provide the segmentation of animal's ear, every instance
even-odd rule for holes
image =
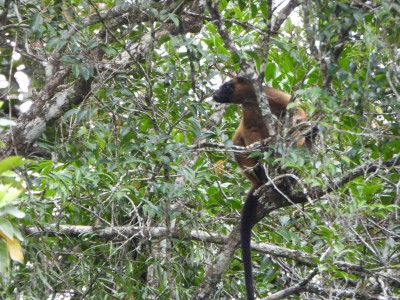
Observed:
[[[236,82],[240,84],[250,84],[251,82],[252,81],[245,77],[236,77]]]

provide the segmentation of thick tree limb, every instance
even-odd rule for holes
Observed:
[[[196,299],[204,299],[213,292],[213,288],[221,279],[222,273],[217,270],[226,270],[235,252],[239,242],[238,226],[236,226],[229,236],[197,230],[183,231],[175,228],[155,227],[119,226],[113,227],[101,228],[90,226],[68,225],[60,225],[45,228],[31,227],[20,227],[21,231],[28,236],[33,236],[42,235],[51,236],[64,235],[77,238],[89,235],[116,242],[124,242],[135,237],[146,240],[161,240],[169,237],[181,240],[193,240],[216,244],[225,245],[224,249],[215,260],[219,263],[214,265],[208,271],[206,278],[202,285],[204,288]],[[267,243],[258,243],[252,242],[252,249],[262,253],[268,254],[277,257],[294,260],[299,264],[314,268],[318,266],[317,262],[319,258],[310,254],[296,250],[292,250]],[[383,269],[368,269],[362,266],[340,261],[333,261],[332,265],[347,273],[373,277],[380,277],[387,280],[394,286],[400,287],[400,280],[385,273]]]
[[[249,153],[254,152],[260,150],[265,150],[265,148],[271,140],[272,139],[268,138],[267,139],[257,142],[245,147],[232,145],[227,149],[227,148],[224,144],[220,143],[216,143],[200,141],[196,144],[193,145],[189,147],[190,150],[195,151],[195,150],[207,148],[222,149],[233,152],[238,153]]]
[[[227,241],[221,251],[217,256],[212,264],[208,268],[201,284],[191,299],[195,299],[198,300],[203,299],[205,300],[210,298],[210,295],[214,292],[217,285],[221,280],[224,271],[227,269],[237,247],[238,247],[240,240],[240,226],[236,225],[228,237]]]
[[[106,240],[115,241],[124,241],[133,237],[140,236],[146,239],[162,239],[168,237],[183,239],[188,239],[202,241],[212,243],[224,243],[229,239],[225,236],[197,230],[183,231],[172,228],[158,227],[153,227],[147,228],[132,226],[118,226],[102,228],[91,226],[65,225],[61,225],[57,226],[52,226],[47,228],[29,227],[20,227],[21,231],[28,235],[48,235],[53,236],[60,235],[66,235],[70,237],[79,237],[92,234]]]
[[[309,284],[303,287],[303,291],[322,296],[331,299],[333,297],[336,299],[349,299],[347,298],[356,299],[381,300],[400,300],[400,297],[393,296],[388,298],[383,296],[372,295],[364,293],[362,290],[352,289],[327,289],[318,285],[313,283],[309,283]]]
[[[145,34],[139,42],[134,44],[117,58],[107,64],[101,62],[102,56],[102,49],[98,47],[98,53],[95,57],[95,63],[100,63],[104,68],[98,68],[99,72],[85,81],[81,76],[69,84],[63,86],[64,82],[71,73],[71,67],[66,67],[60,70],[60,59],[65,53],[66,45],[53,53],[46,69],[46,74],[49,80],[36,98],[30,110],[20,116],[15,127],[10,129],[4,140],[4,148],[0,150],[0,157],[6,157],[15,154],[24,156],[28,156],[34,153],[33,145],[40,136],[51,123],[58,118],[73,105],[78,105],[89,95],[94,88],[91,84],[97,81],[102,82],[101,78],[109,78],[111,66],[115,69],[124,69],[132,65],[132,61],[140,60],[149,48],[150,44],[164,36],[170,34],[182,34],[196,30],[200,30],[201,26],[201,22],[196,22],[197,17],[189,16],[183,16],[179,29],[172,23],[165,23],[157,29],[154,40],[150,33]],[[126,22],[124,16],[128,17],[132,9],[139,9],[135,4],[127,8],[123,11],[113,8],[107,13],[96,14],[85,20],[86,26],[94,22],[98,22],[100,17],[105,18],[102,20],[109,20],[112,24],[106,29],[112,29]],[[204,7],[200,5],[194,5],[199,2],[191,0],[183,3],[186,6],[193,2],[195,11],[200,11]],[[104,30],[97,35],[100,42],[105,42],[106,34]],[[74,27],[67,35],[72,36],[78,29]],[[147,17],[148,13],[140,10],[141,13]],[[119,16],[119,19],[111,19],[112,16]]]
[[[348,171],[341,177],[328,183],[324,186],[315,188],[309,190],[308,194],[306,194],[302,191],[298,191],[288,188],[287,178],[279,176],[279,179],[274,182],[270,182],[261,187],[259,192],[260,196],[260,202],[261,204],[258,211],[257,218],[259,221],[269,213],[277,209],[295,204],[305,203],[309,201],[309,199],[316,200],[333,191],[337,190],[355,178],[375,172],[380,169],[400,166],[400,155],[397,155],[386,161],[382,162],[377,160],[366,164]],[[285,194],[281,194],[283,190]]]
[[[0,157],[6,157],[15,154],[25,156],[29,155],[32,150],[31,146],[39,137],[50,123],[61,116],[63,112],[70,108],[72,104],[78,104],[89,94],[92,80],[77,79],[74,84],[57,93],[56,90],[62,82],[70,73],[71,69],[68,67],[55,74],[55,78],[50,82],[48,82],[33,104],[28,112],[22,114],[19,118],[16,126],[11,128],[10,132],[6,136],[4,140],[6,148],[2,150]]]
[[[286,178],[282,177],[274,182],[270,182],[266,184],[259,189],[260,201],[259,207],[257,209],[257,221],[261,220],[271,212],[282,207],[290,206],[296,203],[303,203],[307,202],[310,196],[313,200],[317,200],[323,196],[342,187],[347,183],[356,178],[376,171],[380,168],[386,168],[400,165],[400,154],[387,161],[383,162],[376,161],[366,164],[349,171],[342,177],[329,183],[323,187],[315,188],[310,190],[308,195],[301,191],[288,190],[288,183]],[[207,277],[220,278],[225,269],[217,269],[211,267],[207,272]],[[239,222],[229,236],[229,240],[233,241],[240,240],[239,234],[240,222]],[[210,294],[203,293],[203,290],[199,290],[193,299],[206,299]],[[232,244],[224,245],[224,246],[221,252],[227,255],[233,252],[226,248],[232,246]],[[209,291],[215,290],[216,283],[214,286],[202,285],[202,289]],[[212,265],[218,265],[222,262],[219,260],[227,260],[226,256],[222,258],[218,256]],[[216,281],[208,282],[208,278],[204,279],[211,285]]]
[[[302,291],[307,284],[309,284],[312,279],[316,276],[318,272],[318,268],[314,268],[306,278],[297,284],[278,292],[263,299],[266,300],[276,300],[283,299],[298,293]]]
[[[290,0],[285,7],[281,10],[276,18],[271,30],[273,33],[277,33],[284,22],[289,16],[293,11],[294,9],[300,5],[300,1],[298,0]]]

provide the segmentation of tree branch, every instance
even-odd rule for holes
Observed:
[[[382,300],[400,300],[400,297],[393,296],[388,298],[386,297],[369,294],[364,293],[361,289],[334,289],[322,287],[318,285],[313,283],[309,283],[309,284],[303,287],[303,291],[326,297],[331,300],[333,297],[337,299],[345,299],[349,298],[354,299]]]
[[[244,146],[246,147],[231,145],[228,149],[224,144],[220,143],[216,143],[200,141],[197,144],[189,146],[189,150],[193,151],[196,150],[207,148],[226,149],[224,150],[231,151],[237,153],[249,153],[254,152],[260,150],[265,150],[265,148],[270,142],[271,140],[272,139],[268,138],[263,140],[249,145],[250,146]]]
[[[306,278],[297,284],[285,289],[278,292],[263,299],[266,300],[277,300],[281,299],[286,298],[289,296],[296,294],[303,290],[312,279],[316,276],[318,272],[318,268],[314,268]]]
[[[292,0],[287,3],[287,4],[279,13],[275,20],[275,21],[272,27],[272,31],[273,33],[277,33],[284,22],[289,16],[295,8],[299,6],[300,4],[299,0]]]
[[[79,105],[95,89],[91,84],[97,80],[102,83],[101,78],[108,78],[113,74],[108,67],[113,66],[122,69],[132,65],[132,60],[140,60],[153,41],[153,37],[150,35],[145,34],[139,42],[131,46],[128,50],[121,53],[117,59],[110,61],[108,66],[101,62],[103,55],[103,50],[98,46],[95,63],[101,63],[106,68],[97,68],[101,71],[87,80],[80,77],[76,79],[71,83],[63,86],[62,84],[71,73],[71,65],[59,70],[60,59],[64,54],[67,44],[63,47],[55,50],[46,69],[46,74],[49,79],[35,100],[29,111],[20,116],[15,127],[10,129],[4,139],[4,148],[0,150],[0,157],[6,157],[15,154],[26,156],[35,154],[35,150],[32,146],[49,125],[58,118],[73,105]],[[177,29],[176,25],[166,24],[162,25],[156,32],[154,39],[157,40],[166,35],[172,34],[175,35],[190,32],[195,29],[200,30],[202,24],[194,21],[199,18],[187,16],[183,17],[182,26]],[[90,24],[93,22],[98,22],[100,17],[112,21],[111,16],[121,15],[121,11],[113,8],[107,13],[100,13],[86,19],[85,24]],[[115,21],[107,29],[115,28],[120,25],[126,22],[125,18],[120,17]],[[106,42],[105,30],[102,30],[97,36],[98,40],[102,42]],[[130,13],[132,9],[137,9],[137,5],[133,5],[123,13]],[[74,27],[67,35],[71,36],[78,30]],[[185,4],[192,3],[198,3],[198,1],[186,1]],[[203,6],[197,5],[194,9],[199,10]]]
[[[291,188],[287,178],[281,176],[276,181],[268,183],[261,187],[258,192],[260,196],[257,211],[257,222],[262,219],[271,212],[282,207],[290,206],[296,203],[306,203],[311,196],[313,200],[317,200],[326,194],[342,187],[350,181],[360,176],[374,172],[380,168],[385,167],[392,167],[400,165],[400,154],[389,160],[381,163],[377,161],[366,164],[349,171],[345,175],[338,179],[333,181],[325,187],[311,189],[309,195],[301,191],[295,191]],[[223,261],[230,260],[233,256],[234,251],[228,247],[238,247],[237,243],[225,244],[222,250],[223,256],[218,256],[210,268],[205,279],[208,283],[203,282],[201,288],[208,291],[214,290],[216,285],[219,281],[215,280],[208,280],[209,277],[215,279],[221,278],[222,274],[225,270],[212,267],[215,266],[223,266]],[[240,221],[235,227],[229,236],[230,241],[240,241]],[[193,299],[206,299],[210,294],[204,293],[200,288]],[[227,258],[226,255],[232,255]]]
[[[247,63],[247,62],[239,52],[236,46],[231,39],[229,34],[223,21],[220,15],[218,8],[218,1],[207,0],[207,5],[211,16],[216,22],[217,30],[221,37],[224,41],[225,45],[228,49],[233,57],[237,57],[239,60],[239,64],[242,71],[246,74],[254,74],[254,67]]]
[[[225,270],[231,259],[239,241],[230,236],[236,236],[235,230],[239,228],[237,225],[229,236],[213,233],[208,231],[192,230],[184,231],[175,228],[157,227],[117,226],[113,227],[99,228],[94,226],[72,225],[55,225],[45,228],[32,226],[26,227],[20,225],[20,229],[26,236],[53,236],[64,235],[71,237],[79,238],[84,236],[91,235],[110,241],[119,242],[123,242],[135,237],[139,237],[145,240],[153,239],[160,240],[169,237],[181,240],[193,240],[223,245],[230,244],[229,250],[220,253],[221,262],[217,265],[213,265],[213,270],[221,269]],[[258,243],[252,242],[251,245],[253,250],[273,256],[287,259],[291,259],[302,265],[314,268],[318,267],[319,257],[300,251],[281,247],[267,243]],[[340,261],[333,261],[332,265],[345,272],[353,274],[375,277],[380,277],[384,278],[394,285],[400,287],[400,280],[386,275],[381,268],[379,271],[370,270],[362,266]],[[213,271],[209,271],[208,275],[213,276],[209,280],[218,284],[219,281],[218,276],[213,275]]]

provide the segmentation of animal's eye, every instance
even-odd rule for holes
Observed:
[[[231,83],[227,82],[228,83],[224,83],[222,86],[223,89],[228,92],[233,90],[233,87]]]

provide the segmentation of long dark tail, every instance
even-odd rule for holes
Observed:
[[[252,228],[255,223],[256,211],[257,211],[258,197],[253,195],[256,188],[252,187],[248,193],[243,207],[241,221],[241,240],[242,256],[244,267],[245,277],[245,281],[247,296],[247,300],[254,300],[254,287],[252,271],[251,245],[251,232]]]

